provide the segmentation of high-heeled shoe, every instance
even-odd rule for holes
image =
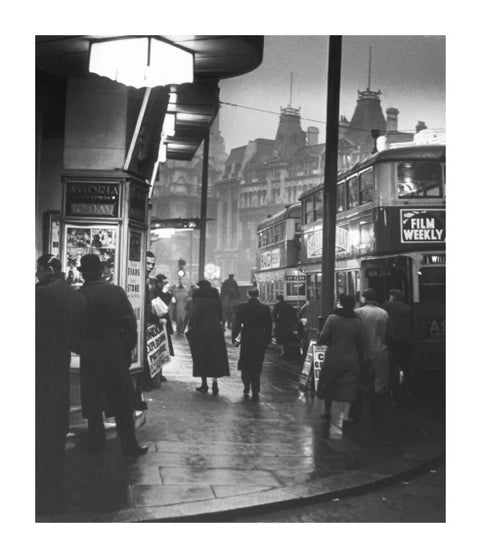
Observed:
[[[197,388],[196,387],[196,391],[204,393],[208,392],[208,385],[203,385]]]
[[[219,390],[217,382],[213,382],[212,385],[212,394],[217,395],[219,392]]]

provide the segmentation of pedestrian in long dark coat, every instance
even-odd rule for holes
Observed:
[[[50,254],[45,254],[37,260],[37,276],[39,280],[36,285],[36,411],[35,415],[36,439],[36,512],[54,512],[62,510],[65,504],[64,483],[64,456],[66,436],[69,428],[69,381],[71,350],[78,351],[80,324],[85,305],[84,299],[65,281],[65,276],[62,272],[59,260]]]
[[[340,299],[341,307],[336,309],[333,314],[329,315],[319,335],[318,344],[326,344],[327,348],[324,363],[321,370],[317,390],[317,396],[325,401],[325,410],[321,417],[328,420],[331,416],[332,401],[343,402],[344,423],[350,421],[348,417],[351,405],[355,398],[359,384],[361,367],[367,347],[368,342],[365,329],[353,310],[355,306],[355,300],[352,296],[341,294]]]
[[[241,370],[242,381],[244,385],[244,398],[248,400],[251,386],[253,401],[258,401],[260,389],[260,377],[266,348],[271,341],[272,329],[272,319],[270,309],[258,300],[259,291],[251,288],[248,292],[250,300],[246,303],[239,305],[232,332],[232,342],[236,344],[238,335],[241,335],[240,346],[240,356],[237,369]]]
[[[189,342],[193,361],[193,377],[202,377],[202,385],[195,390],[202,392],[208,392],[207,378],[212,377],[212,393],[217,395],[219,391],[217,378],[230,375],[225,339],[222,324],[222,315],[221,304],[218,290],[210,285],[209,281],[199,280],[199,288],[194,290],[192,296],[192,314],[188,324],[187,338]]]
[[[136,440],[133,413],[135,402],[135,393],[129,371],[131,360],[131,352],[137,342],[137,327],[134,312],[125,292],[121,287],[106,282],[101,276],[101,264],[97,255],[89,254],[82,257],[80,267],[85,283],[79,290],[86,301],[86,312],[83,326],[80,364],[81,396],[83,415],[88,421],[88,452],[98,453],[102,451],[105,443],[105,431],[103,421],[103,413],[108,417],[114,416],[123,453],[130,455],[144,454],[149,447],[141,447]]]
[[[279,347],[280,352],[280,356],[284,356],[288,345],[293,339],[293,334],[296,324],[296,317],[295,310],[291,304],[285,301],[283,295],[277,295],[276,297],[277,301],[273,307],[272,316],[275,329],[274,332],[276,343]]]

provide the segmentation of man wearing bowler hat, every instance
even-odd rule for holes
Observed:
[[[241,376],[244,387],[244,399],[249,400],[250,387],[252,391],[252,401],[256,403],[259,399],[260,385],[260,377],[266,349],[271,340],[272,330],[272,319],[269,307],[259,301],[259,291],[255,288],[248,290],[249,302],[239,305],[232,331],[232,343],[238,347],[237,338],[241,334],[240,347],[240,355],[237,368],[241,371]]]
[[[88,453],[101,453],[105,444],[105,432],[103,420],[103,413],[108,417],[114,416],[122,450],[125,455],[138,456],[147,452],[148,448],[139,445],[136,438],[133,413],[135,394],[129,371],[131,361],[131,352],[137,341],[137,327],[134,312],[124,290],[120,287],[107,282],[102,276],[102,263],[97,255],[87,254],[81,258],[80,270],[86,283],[78,290],[86,300],[85,318],[82,329],[82,339],[80,357],[81,398],[83,415],[88,421]]]

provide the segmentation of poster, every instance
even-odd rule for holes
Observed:
[[[132,354],[132,363],[136,368],[143,363],[140,359],[143,351],[140,348],[143,344],[142,310],[144,298],[145,281],[141,256],[142,233],[133,230],[129,230],[128,258],[126,286],[126,293],[134,312],[137,324],[138,337],[137,344]]]
[[[104,268],[103,276],[109,282],[116,283],[116,261],[117,239],[117,231],[116,227],[82,226],[76,225],[66,226],[66,250],[65,259],[66,275],[67,281],[75,287],[79,287],[84,283],[79,269],[81,256],[88,254],[94,254],[98,255],[103,264]]]
[[[167,337],[166,333],[165,320],[161,320],[159,325],[154,324],[147,327],[147,355],[151,378],[161,372],[164,365],[170,361],[170,356]]]
[[[313,351],[313,347],[316,346],[315,341],[310,341],[306,356],[304,362],[299,381],[299,389],[304,391],[308,390],[308,387],[311,382],[312,366],[314,354]]]
[[[312,346],[313,352],[313,374],[315,391],[317,390],[320,374],[324,363],[327,346],[325,345],[316,345],[316,344]]]

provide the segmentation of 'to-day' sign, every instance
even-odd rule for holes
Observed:
[[[445,242],[445,210],[430,211],[426,210],[407,210],[401,209],[400,214],[401,238],[401,243],[432,243]]]

